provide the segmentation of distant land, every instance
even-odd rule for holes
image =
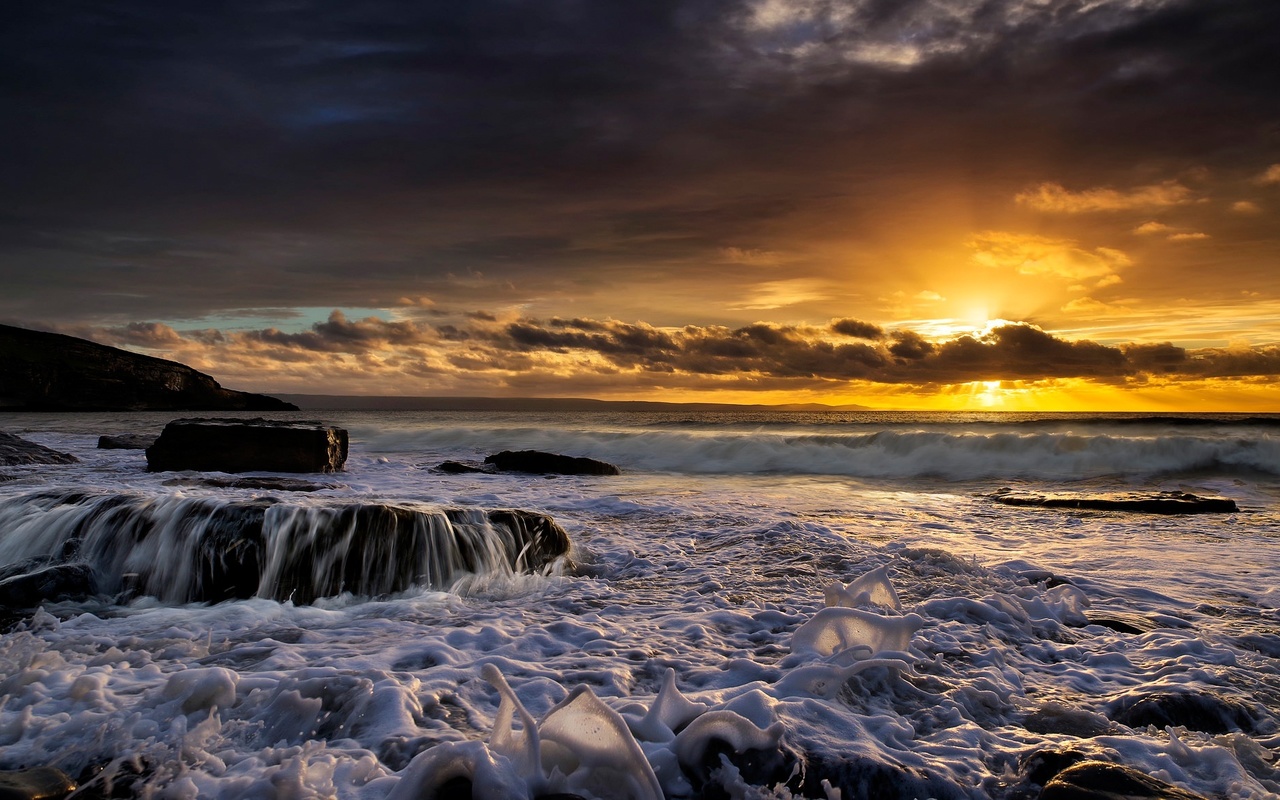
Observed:
[[[337,410],[494,411],[577,412],[586,411],[655,412],[729,412],[733,411],[788,412],[866,411],[867,407],[854,404],[833,405],[813,403],[767,405],[763,404],[688,403],[650,401],[620,401],[579,398],[508,398],[486,397],[369,396],[320,395],[312,394],[276,394],[275,397],[298,406],[301,410]]]
[[[231,411],[295,411],[294,406],[269,396],[225,389],[212,377],[180,363],[139,354],[65,335],[0,324],[0,411]]]

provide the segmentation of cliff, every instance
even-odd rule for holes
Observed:
[[[139,410],[266,411],[297,410],[295,405],[268,396],[224,389],[210,376],[178,363],[126,351],[69,336],[0,325],[0,410],[63,411],[135,411]]]

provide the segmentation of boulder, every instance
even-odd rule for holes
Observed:
[[[20,770],[0,770],[0,800],[60,800],[69,796],[78,789],[75,782],[63,771],[54,767],[44,766]]]
[[[59,411],[64,410],[99,411],[132,411],[136,410],[275,411],[297,410],[296,406],[269,396],[223,389],[214,378],[182,364],[126,351],[70,336],[0,325],[0,408],[11,410]]]
[[[29,572],[14,575],[0,579],[0,608],[11,609],[32,609],[44,602],[71,599],[83,599],[98,592],[93,568],[85,563],[48,564]]]
[[[1251,710],[1240,702],[1208,693],[1178,692],[1161,692],[1139,697],[1126,697],[1114,703],[1110,717],[1115,721],[1133,728],[1177,726],[1212,734],[1222,734],[1234,731],[1256,733],[1258,722]]]
[[[23,537],[40,537],[43,530],[41,516],[56,511],[60,537],[51,542],[42,541],[52,552],[0,567],[0,624],[7,610],[29,609],[46,600],[76,598],[99,593],[126,598],[147,594],[168,602],[219,602],[256,596],[305,603],[346,592],[375,597],[422,587],[445,589],[466,576],[537,572],[550,568],[572,550],[568,534],[548,515],[512,509],[438,508],[336,500],[291,504],[269,496],[243,500],[201,496],[162,498],[148,496],[49,490],[0,500],[0,515],[22,522]],[[138,554],[165,554],[161,557],[137,559]]]
[[[532,450],[504,451],[486,457],[483,463],[491,465],[499,471],[541,474],[579,475],[618,475],[622,472],[613,464],[590,458],[568,456]]]
[[[348,436],[345,430],[315,422],[289,422],[258,419],[229,419],[197,418],[174,420],[168,424],[154,444],[146,450],[149,471],[197,470],[233,473],[255,471],[307,473],[312,472],[336,472],[342,469],[348,453]]]
[[[493,468],[467,462],[461,462],[452,460],[448,460],[440,463],[433,469],[438,472],[449,474],[490,473],[497,471]]]
[[[1172,491],[1096,493],[1038,493],[1001,490],[990,495],[990,499],[1003,505],[1090,510],[1119,511],[1161,514],[1234,513],[1240,511],[1235,501],[1227,497],[1201,496],[1189,493]]]
[[[145,450],[155,442],[156,437],[148,435],[125,433],[126,434],[104,435],[100,436],[97,445],[98,449],[118,449]]]
[[[66,464],[77,463],[78,459],[70,454],[62,453],[4,432],[0,432],[0,465],[7,466],[41,464]]]
[[[1091,760],[1078,763],[1066,768],[1046,783],[1040,796],[1041,800],[1137,800],[1149,798],[1153,800],[1206,800],[1203,796],[1180,788],[1151,777],[1132,768],[1120,765]]]

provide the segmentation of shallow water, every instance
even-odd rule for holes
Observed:
[[[4,468],[0,510],[37,491],[79,489],[171,503],[192,497],[227,503],[269,495],[301,509],[361,501],[446,509],[520,509],[551,514],[573,540],[572,558],[531,575],[499,570],[381,596],[342,594],[303,604],[260,597],[208,605],[159,600],[157,593],[48,605],[0,637],[0,769],[52,763],[81,779],[141,797],[425,797],[455,776],[470,779],[478,796],[528,796],[558,790],[599,797],[860,797],[1029,797],[1038,793],[1019,761],[1030,752],[1069,745],[1211,797],[1262,798],[1280,793],[1280,429],[1274,419],[1052,416],[603,414],[325,413],[353,435],[346,472],[318,479],[330,487],[312,494],[164,485],[172,474],[147,474],[142,452],[95,450],[98,433],[157,432],[172,415],[4,415],[0,428],[81,457],[73,467]],[[1227,515],[1161,516],[1003,507],[982,496],[1001,487],[1074,491],[1173,489],[1233,497],[1242,511]],[[624,469],[620,477],[436,474],[435,463],[523,447],[601,458]],[[1240,711],[1228,724],[1146,724],[1125,711],[1144,697],[1187,692]],[[883,567],[902,608],[863,603],[861,612],[824,612],[824,590]],[[650,714],[669,669],[684,705],[669,690]],[[0,555],[19,552],[11,531],[0,531]],[[1125,633],[1092,621],[1127,621],[1140,631]],[[529,715],[501,697],[504,681]]]

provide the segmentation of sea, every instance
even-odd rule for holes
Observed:
[[[923,413],[326,411],[274,415],[336,424],[350,432],[350,453],[343,472],[237,483],[232,476],[147,472],[143,451],[97,449],[99,434],[158,434],[175,413],[0,414],[0,429],[78,457],[78,464],[0,468],[0,566],[78,560],[92,568],[103,591],[10,614],[0,635],[0,771],[54,765],[79,783],[78,798],[636,798],[1034,798],[1064,764],[1101,760],[1207,798],[1278,798],[1280,780],[1280,415]],[[485,529],[486,512],[513,509],[548,515],[569,535],[568,554],[528,568],[496,560],[469,572],[444,572],[356,546],[364,529],[303,554],[370,579],[283,593],[267,584],[222,602],[190,599],[191,559],[209,558],[206,521],[227,504],[263,509],[276,549],[301,548],[298,526],[345,506],[382,504],[423,514],[447,534]],[[1234,499],[1236,513],[1174,514],[1003,505],[999,492],[1067,494],[1181,492]],[[526,448],[603,460],[620,467],[621,475],[446,474],[436,465]],[[421,579],[399,587],[376,580],[381,571],[407,568]],[[447,535],[426,558],[447,558]]]

